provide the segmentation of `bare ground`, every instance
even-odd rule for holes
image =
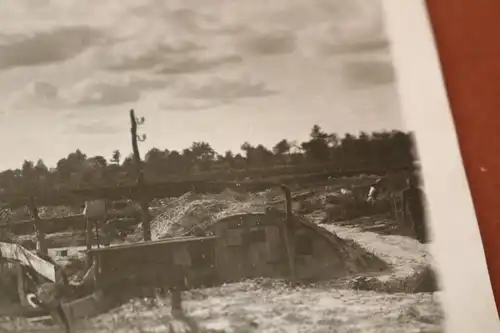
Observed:
[[[349,278],[342,283],[332,281],[293,288],[288,287],[284,282],[270,279],[258,279],[211,288],[194,290],[183,293],[183,306],[188,316],[197,323],[199,332],[225,333],[262,332],[276,333],[281,332],[383,332],[442,332],[443,315],[437,296],[431,293],[394,293],[349,289]],[[360,219],[321,226],[343,238],[351,239],[390,264],[391,268],[375,277],[386,284],[404,282],[412,278],[418,270],[430,264],[431,260],[425,246],[411,238],[383,231],[394,228],[394,222],[379,217]],[[118,332],[183,332],[182,326],[186,326],[186,320],[171,317],[169,299],[160,299],[154,304],[136,299],[116,309],[84,322],[79,322],[77,332],[91,333]],[[54,332],[55,328],[20,320],[0,322],[0,329],[18,327],[17,332],[33,332],[37,331]],[[171,224],[180,210],[164,210],[163,217]],[[322,214],[318,213],[307,217],[318,223]],[[158,235],[166,231],[165,226],[158,225]],[[381,228],[370,229],[370,225],[377,225]],[[169,326],[176,326],[173,331]]]
[[[220,287],[195,290],[184,293],[183,305],[186,313],[199,325],[200,332],[223,332],[227,333],[260,332],[276,333],[281,332],[388,332],[442,332],[441,326],[443,315],[437,299],[430,293],[384,293],[372,291],[359,291],[339,286],[335,287],[327,283],[291,288],[282,282],[269,279],[262,279],[225,285]],[[384,276],[388,280],[410,276],[415,269],[428,264],[429,260],[425,246],[408,237],[391,235],[387,236],[329,224],[325,227],[336,232],[340,237],[353,239],[367,249],[375,253],[392,265],[393,269]],[[169,300],[160,300],[153,306],[141,300],[133,300],[119,308],[92,319],[85,323],[79,323],[78,332],[168,332],[168,324],[174,322],[182,326],[183,321],[175,320],[170,314]],[[23,332],[36,328],[32,325],[25,324]],[[176,332],[183,332],[178,326]]]
[[[441,317],[438,306],[431,298],[431,294],[389,294],[314,286],[292,289],[273,281],[263,280],[242,282],[215,288],[186,292],[184,306],[189,316],[197,322],[203,332],[223,332],[227,333],[246,332],[372,332],[439,332]],[[85,326],[85,332],[164,332],[168,323],[172,318],[169,313],[168,301],[151,309],[137,299],[108,314],[95,318]]]

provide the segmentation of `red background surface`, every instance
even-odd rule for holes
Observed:
[[[478,219],[498,310],[500,303],[500,0],[426,0],[434,32],[453,115],[459,138],[460,147]],[[482,172],[481,167],[487,170]]]

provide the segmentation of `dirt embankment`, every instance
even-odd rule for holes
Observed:
[[[205,195],[189,192],[175,200],[162,207],[154,207],[156,213],[151,222],[152,236],[153,240],[169,237],[182,236],[193,231],[196,227],[202,229],[221,218],[235,214],[259,211],[264,211],[267,200],[263,194],[243,194],[227,190],[217,195]],[[127,237],[127,241],[132,242],[142,240],[142,224],[135,231]]]

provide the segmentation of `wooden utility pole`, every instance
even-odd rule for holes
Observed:
[[[138,145],[138,141],[144,141],[146,138],[146,136],[139,137],[137,133],[137,127],[144,123],[144,118],[138,119],[136,118],[134,110],[130,110],[131,131],[132,145],[136,170],[137,184],[138,191],[140,204],[142,213],[143,237],[145,241],[150,241],[151,239],[150,217],[149,210],[149,204],[148,195],[145,186],[144,174],[143,169],[143,164],[140,155]]]
[[[291,192],[289,188],[285,185],[280,185],[280,187],[284,193],[285,197],[286,218],[285,223],[284,233],[284,237],[286,249],[289,265],[290,276],[292,285],[295,285],[296,281],[295,256],[295,237],[293,221],[292,200]]]

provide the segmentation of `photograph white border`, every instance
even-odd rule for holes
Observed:
[[[425,1],[383,0],[387,33],[391,41],[403,119],[407,129],[414,132],[429,206],[430,229],[433,237],[430,247],[432,255],[437,263],[439,282],[443,289],[440,296],[445,313],[445,331],[452,333],[467,332],[500,332],[500,323],[496,307],[478,224],[461,156],[454,124],[443,78],[439,59]]]

